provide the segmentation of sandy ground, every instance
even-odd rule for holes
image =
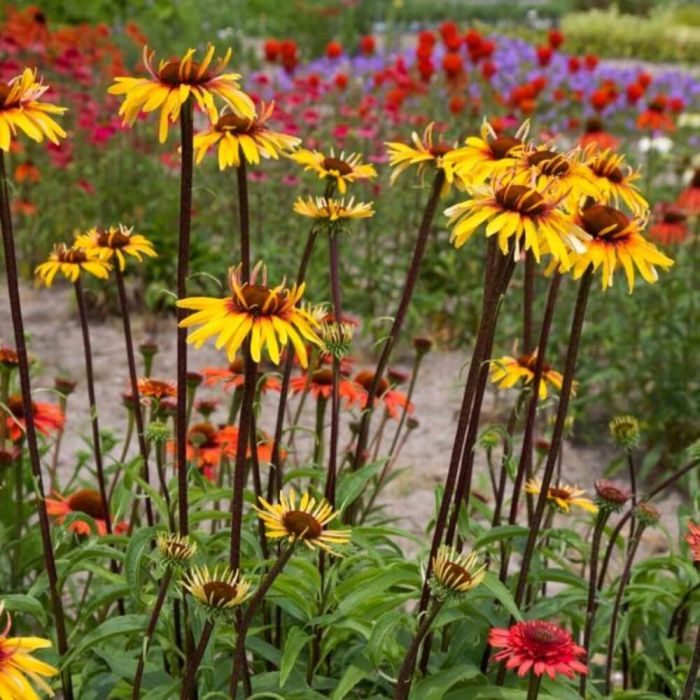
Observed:
[[[388,513],[399,519],[399,524],[418,535],[422,534],[433,513],[435,485],[443,481],[448,465],[460,402],[467,358],[466,352],[431,352],[425,359],[414,398],[419,427],[412,432],[397,463],[402,474],[388,487],[383,499]],[[86,447],[81,436],[90,436],[90,427],[84,376],[84,356],[72,289],[58,286],[48,290],[24,286],[22,290],[23,312],[31,353],[39,363],[33,385],[35,393],[40,395],[53,385],[53,377],[60,373],[79,381],[76,391],[71,397],[61,464],[61,471],[70,469],[73,451]],[[100,426],[123,435],[125,424],[124,413],[117,406],[128,380],[121,320],[115,317],[104,321],[91,321],[91,329]],[[152,376],[173,380],[175,373],[175,324],[173,319],[135,316],[132,320],[135,344],[154,338],[160,348]],[[612,457],[607,447],[566,445],[563,473],[566,480],[590,489]],[[197,351],[190,351],[189,365],[192,370],[225,364],[224,355],[209,345]],[[664,522],[672,537],[677,537],[675,512],[680,501],[679,494],[672,494],[658,504],[664,514]],[[12,344],[12,328],[3,279],[0,307],[0,342]],[[490,494],[484,457],[480,453],[476,462],[476,489]],[[661,530],[648,531],[646,546],[647,552],[663,550],[667,538]],[[483,418],[484,425],[500,421],[493,396],[487,397]],[[275,410],[271,405],[263,414],[262,427],[272,431]],[[408,370],[409,366],[398,361],[397,367]]]

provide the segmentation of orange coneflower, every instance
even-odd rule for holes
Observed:
[[[687,188],[680,193],[676,201],[678,207],[689,216],[697,216],[700,212],[700,169],[694,171],[692,179]]]
[[[322,368],[312,372],[310,376],[304,375],[292,378],[290,382],[290,389],[295,394],[308,390],[314,398],[330,399],[332,392],[332,370],[328,368]],[[361,401],[365,393],[362,387],[347,377],[341,375],[338,386],[339,396],[345,399],[348,407]]]
[[[237,357],[226,367],[210,367],[201,369],[201,373],[204,378],[204,385],[209,386],[215,386],[222,383],[225,390],[242,388],[244,384],[245,372],[243,358]],[[280,391],[281,385],[277,377],[270,374],[264,374],[258,371],[258,378],[257,385],[259,390],[264,393],[270,390],[276,391]]]
[[[15,168],[14,177],[17,183],[21,183],[25,182],[38,183],[41,179],[41,174],[37,166],[31,161],[28,161],[21,163]]]
[[[143,62],[149,76],[145,78],[117,77],[115,83],[108,90],[109,94],[126,95],[118,113],[123,116],[125,124],[132,125],[142,111],[147,113],[160,109],[159,140],[163,144],[167,138],[169,124],[177,122],[182,107],[192,95],[200,108],[207,112],[212,120],[216,118],[217,112],[214,102],[214,95],[218,95],[236,112],[247,118],[255,117],[255,107],[250,97],[240,90],[238,82],[240,74],[223,72],[230,60],[232,53],[231,49],[212,66],[215,50],[214,46],[210,45],[201,64],[193,60],[195,49],[189,49],[181,59],[161,60],[158,69],[153,68],[155,53],[144,46]]]
[[[26,49],[46,45],[52,36],[48,26],[46,14],[38,7],[33,5],[20,10],[8,4],[4,10],[6,14],[4,21],[4,33],[15,41],[19,47]]]
[[[687,215],[672,203],[660,203],[655,223],[649,229],[649,237],[663,245],[669,245],[682,242],[688,236]]]
[[[597,117],[592,117],[586,121],[584,134],[579,139],[579,145],[583,148],[594,146],[603,150],[616,150],[620,141],[605,130],[603,122]]]
[[[537,350],[535,352],[517,357],[505,356],[491,361],[490,373],[492,382],[498,385],[502,389],[513,388],[521,379],[525,385],[530,384],[534,378],[537,359]],[[545,362],[542,369],[542,376],[539,385],[539,398],[544,401],[548,395],[548,383],[558,390],[561,390],[563,380],[562,375]]]
[[[688,543],[695,562],[700,562],[700,526],[689,520],[687,527],[688,531],[684,536],[684,540]]]
[[[159,401],[165,398],[172,397],[176,397],[177,393],[175,383],[166,381],[149,378],[140,378],[137,383],[139,396]]]
[[[316,172],[320,179],[330,179],[335,180],[340,194],[345,194],[347,190],[347,184],[360,180],[374,179],[377,175],[376,171],[372,165],[362,163],[361,154],[352,153],[346,156],[342,151],[338,156],[331,147],[330,155],[326,155],[321,152],[314,150],[302,149],[291,155],[292,160],[304,166],[304,169]]]
[[[587,674],[587,667],[577,658],[586,654],[585,649],[576,644],[568,632],[550,622],[535,620],[517,623],[508,629],[492,628],[489,635],[489,643],[494,649],[502,649],[491,658],[495,662],[506,661],[506,668],[510,670],[516,669],[519,676],[525,676],[530,670],[537,676],[541,676],[545,673],[553,680],[559,673],[573,679],[575,673]]]
[[[560,483],[547,488],[546,499],[562,511],[569,514],[571,506],[575,506],[596,514],[599,508],[589,499],[585,497],[585,490],[572,486]],[[533,478],[526,482],[524,489],[527,493],[534,495],[539,495],[542,490],[542,482],[538,479]]]
[[[89,516],[94,522],[99,536],[107,535],[106,516],[100,494],[95,489],[83,488],[66,497],[54,492],[55,498],[46,498],[46,506],[48,514],[56,518],[56,523],[61,525],[69,514],[80,514]],[[92,528],[88,522],[76,519],[69,525],[69,529],[79,535],[88,535],[92,533]],[[113,523],[113,530],[116,534],[128,530],[128,524],[124,522]]]
[[[410,414],[414,412],[414,405],[408,402],[406,395],[394,389],[386,378],[381,377],[378,383],[374,402],[382,401],[390,418],[397,418],[404,409]],[[354,378],[354,381],[363,388],[365,392],[369,392],[374,380],[374,372],[367,370],[359,372]]]
[[[671,116],[666,113],[667,101],[665,95],[659,95],[647,104],[647,108],[641,112],[638,116],[636,124],[639,129],[659,130],[670,131],[675,130],[675,124]]]
[[[637,216],[643,215],[649,208],[648,202],[643,197],[634,183],[640,178],[640,174],[625,163],[624,156],[609,150],[601,151],[592,149],[587,155],[585,162],[592,174],[593,183],[600,194],[596,199],[601,203],[617,206],[622,202]]]
[[[65,415],[59,406],[52,404],[32,401],[31,406],[31,411],[36,430],[47,437],[52,433],[61,431],[65,423]],[[6,404],[9,414],[6,418],[7,429],[9,438],[15,443],[23,437],[26,430],[26,423],[21,395],[10,395],[7,400]]]
[[[19,366],[19,356],[14,348],[0,344],[0,369],[10,370]]]
[[[58,271],[71,282],[75,283],[83,271],[102,279],[108,278],[111,264],[102,259],[97,251],[93,250],[74,247],[68,247],[63,243],[55,246],[48,260],[36,267],[35,274],[47,287],[51,286]]]
[[[140,263],[143,259],[143,255],[150,257],[158,257],[152,243],[144,235],[133,233],[133,227],[129,228],[119,223],[118,227],[112,226],[107,229],[92,228],[85,233],[76,235],[75,246],[81,249],[95,251],[102,260],[109,261],[116,256],[121,272],[125,269],[126,262],[125,255],[134,256]]]

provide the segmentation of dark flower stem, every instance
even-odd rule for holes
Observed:
[[[63,606],[57,583],[57,573],[45,500],[45,492],[32,405],[28,355],[26,346],[20,298],[17,267],[4,156],[4,152],[0,149],[0,226],[2,234],[7,280],[9,303],[11,311],[16,351],[18,356],[20,385],[23,413],[25,420],[26,439],[34,483],[37,494],[37,507],[44,563],[48,581],[49,592],[56,630],[58,652],[62,658],[67,654],[68,648]],[[65,668],[61,675],[62,688],[65,700],[73,700],[72,680],[69,668]]]
[[[597,514],[591,542],[591,546],[589,570],[589,583],[585,623],[583,640],[584,656],[583,663],[587,666],[591,655],[591,644],[597,609],[597,575],[600,552],[600,547],[605,525],[611,512],[606,508],[600,508]],[[581,674],[579,682],[581,696],[585,698],[588,674]]]
[[[172,578],[173,572],[172,566],[167,566],[162,578],[157,596],[143,641],[142,651],[140,655],[135,675],[132,696],[132,700],[138,700],[140,696],[140,690],[148,649],[152,640],[157,624],[167,593],[168,587]]]
[[[326,481],[325,496],[331,506],[335,506],[335,499],[339,434],[340,397],[339,391],[340,381],[340,360],[335,355],[332,360],[332,383],[330,435],[328,471]],[[337,232],[333,232],[330,237],[329,246],[329,260],[331,293],[334,321],[338,324],[342,322],[342,303],[340,279],[339,244]]]
[[[427,245],[432,223],[444,182],[445,176],[443,170],[438,170],[435,175],[431,192],[424,211],[412,257],[401,297],[390,332],[385,342],[374,373],[372,384],[368,391],[360,422],[355,453],[352,464],[354,470],[358,469],[362,463],[368,437],[374,402],[379,384],[388,364],[392,351],[402,328],[418,278],[421,265]]]
[[[252,472],[256,501],[263,497],[262,484],[258,454],[258,447],[257,440],[258,436],[257,432],[255,411],[252,411],[250,418],[250,445]],[[258,518],[259,533],[261,549],[262,554],[265,559],[269,559],[269,550],[263,521]]]
[[[691,659],[687,677],[680,700],[691,700],[694,694],[694,690],[697,680],[698,673],[700,669],[700,628],[699,626],[695,642],[693,654]]]
[[[193,159],[193,105],[191,96],[182,106],[180,118],[181,136],[181,167],[179,229],[177,282],[177,296],[179,300],[186,298],[187,294],[192,203]],[[180,535],[187,535],[189,531],[188,512],[188,467],[186,455],[187,420],[187,329],[180,327],[178,322],[177,339],[177,400],[176,423],[176,459],[178,479],[178,522]],[[177,308],[177,319],[179,323],[186,318],[188,310]]]
[[[114,267],[124,331],[129,376],[137,433],[137,438],[143,465],[143,477],[146,484],[150,484],[150,479],[148,459],[148,447],[146,441],[143,413],[139,395],[132,333],[123,274],[118,264]],[[147,522],[150,528],[155,524],[151,496],[147,493],[145,497],[145,506]]]
[[[394,696],[394,700],[407,700],[411,688],[412,682],[413,671],[421,642],[429,630],[432,623],[439,612],[443,604],[441,601],[435,600],[431,609],[423,614],[423,618],[414,637],[413,638],[404,658],[398,677]]]
[[[249,281],[250,273],[250,228],[247,177],[246,158],[241,148],[239,154],[240,164],[237,168],[237,179],[240,237],[241,267],[241,275],[244,282]]]
[[[98,485],[103,511],[107,533],[112,535],[112,526],[110,509],[104,474],[98,416],[95,393],[91,346],[87,316],[81,278],[79,276],[74,285],[81,325],[85,358],[86,376],[88,396],[92,430],[93,446]]]
[[[214,626],[213,620],[208,619],[203,627],[201,637],[187,668],[182,684],[181,692],[180,696],[181,700],[190,700],[191,692],[193,688],[197,671],[200,665],[210,639]],[[197,696],[193,692],[192,697]]]
[[[558,408],[550,448],[542,477],[542,489],[537,502],[524,553],[515,595],[515,605],[521,605],[524,596],[532,558],[547,504],[547,495],[552,479],[562,441],[573,381],[587,303],[593,279],[593,269],[590,265],[582,276],[573,317]]]
[[[528,687],[527,700],[536,700],[538,697],[542,679],[542,675],[538,676],[532,671]]]
[[[533,311],[535,288],[535,284],[536,262],[532,251],[527,251],[525,259],[523,289],[523,353],[527,354],[531,352],[533,344]],[[561,276],[556,273],[555,278]]]
[[[248,629],[260,604],[275,580],[289,560],[294,552],[298,540],[295,540],[281,553],[262,581],[251,599],[238,627],[233,670],[230,683],[229,694],[230,700],[235,700],[237,692],[238,681],[245,663],[245,646]]]
[[[634,458],[631,447],[626,450],[626,453],[630,481],[631,497],[631,502],[633,509],[637,503],[637,496],[636,492],[637,488],[636,479],[636,471]],[[631,543],[634,539],[635,521],[633,518],[630,522],[630,531],[629,535],[630,541]]]
[[[632,566],[645,526],[640,522],[635,530],[634,538],[631,542],[622,573],[618,585],[610,620],[610,630],[608,636],[607,656],[605,674],[605,691],[604,695],[609,695],[611,691],[612,679],[612,668],[614,655],[616,634],[620,615],[620,610],[625,588],[629,581]]]

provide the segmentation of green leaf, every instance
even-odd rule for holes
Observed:
[[[371,675],[371,671],[359,667],[351,663],[346,669],[338,685],[332,695],[330,700],[342,700],[358,683]]]
[[[472,664],[464,664],[447,670],[431,674],[415,685],[410,696],[415,700],[441,700],[450,688],[460,681],[469,680],[478,676],[482,675],[480,669],[476,666]]]
[[[492,572],[487,572],[484,579],[481,584],[476,590],[477,596],[481,589],[485,589],[491,593],[503,606],[512,617],[519,621],[523,620],[522,615],[513,598],[510,592]]]
[[[145,605],[145,600],[143,596],[144,563],[144,558],[147,558],[151,550],[150,544],[156,531],[156,527],[149,527],[138,531],[131,537],[125,553],[124,564],[124,570],[127,582],[129,585],[131,595],[140,605]]]
[[[512,539],[516,537],[526,537],[529,532],[528,528],[514,525],[503,525],[492,528],[488,532],[481,536],[474,542],[473,549],[476,550],[494,542]]]
[[[280,688],[283,688],[293,668],[300,653],[304,646],[310,638],[310,635],[304,632],[302,628],[298,626],[294,626],[288,632],[284,647],[280,668]]]
[[[47,612],[45,607],[35,598],[31,596],[23,594],[7,594],[2,596],[2,601],[5,605],[5,609],[9,612],[19,612],[32,615],[43,623],[47,622]]]
[[[337,496],[336,501],[341,505],[341,509],[345,509],[356,500],[365,488],[367,483],[383,466],[384,460],[371,463],[353,472],[347,472],[338,480]]]

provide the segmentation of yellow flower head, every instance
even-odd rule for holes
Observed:
[[[36,81],[36,71],[28,68],[21,74],[6,83],[0,81],[0,150],[9,151],[12,138],[16,136],[18,128],[36,142],[41,142],[45,137],[55,144],[59,143],[59,138],[66,138],[66,133],[49,114],[64,114],[66,108],[39,101],[49,87]]]
[[[239,571],[233,572],[227,567],[217,567],[211,572],[207,566],[194,567],[183,577],[183,587],[202,605],[207,609],[210,614],[218,614],[228,611],[244,602],[248,595],[250,587],[250,582],[240,575]]]
[[[318,501],[307,493],[303,494],[297,506],[297,493],[291,488],[288,496],[281,492],[279,504],[270,504],[262,498],[258,498],[263,507],[255,509],[265,524],[266,534],[269,539],[287,538],[290,542],[301,540],[311,549],[318,547],[334,554],[332,547],[347,544],[351,538],[351,530],[328,530],[327,525],[338,516],[338,512],[333,510],[330,504],[323,499]]]
[[[48,695],[53,695],[53,690],[40,676],[52,677],[58,674],[58,669],[31,656],[32,651],[52,647],[51,640],[34,637],[7,637],[11,624],[11,619],[8,613],[8,619],[4,630],[0,635],[0,697],[4,700],[38,700],[38,696],[28,681],[26,675]],[[0,602],[0,618],[4,611],[4,603]]]
[[[657,266],[667,269],[673,265],[673,261],[642,236],[642,231],[646,223],[646,218],[631,218],[611,205],[595,204],[579,211],[575,218],[578,226],[591,236],[582,252],[578,251],[573,257],[573,275],[577,280],[591,264],[596,271],[602,267],[602,289],[612,286],[614,272],[620,266],[624,269],[630,293],[634,290],[635,266],[645,281],[652,284],[658,280]]]
[[[519,128],[513,137],[505,136],[498,136],[489,123],[485,119],[480,132],[480,136],[472,136],[467,138],[463,147],[452,150],[444,156],[444,164],[447,170],[451,170],[466,183],[475,186],[483,183],[489,178],[502,175],[515,166],[525,150],[525,140],[529,131],[529,122],[525,121]]]
[[[100,257],[99,253],[94,250],[75,247],[68,247],[64,244],[57,244],[47,261],[37,266],[35,273],[47,287],[51,286],[56,275],[59,271],[69,280],[75,284],[83,270],[101,279],[107,279],[112,266]]]
[[[546,498],[559,508],[564,512],[569,513],[571,506],[576,506],[593,513],[597,513],[598,509],[596,505],[589,499],[584,497],[585,491],[574,486],[564,484],[560,484],[555,486],[549,486]],[[530,494],[539,495],[542,491],[542,484],[540,480],[536,479],[530,479],[525,486],[525,491]]]
[[[347,183],[352,183],[358,180],[366,180],[375,178],[378,174],[372,165],[362,163],[360,154],[353,153],[347,156],[343,153],[337,156],[332,148],[329,157],[318,151],[311,151],[307,149],[301,149],[290,156],[294,161],[304,166],[304,170],[311,170],[317,172],[320,179],[331,178],[335,180],[340,194],[345,194],[347,190]]]
[[[446,180],[443,194],[448,190],[454,175],[453,168],[445,168],[445,158],[456,146],[440,142],[435,143],[433,139],[434,121],[426,127],[422,138],[414,131],[411,136],[413,145],[399,142],[389,142],[385,143],[389,157],[389,164],[393,169],[390,180],[392,186],[400,175],[412,165],[417,165],[418,174],[422,176],[430,166],[444,170]]]
[[[221,97],[232,109],[244,117],[252,119],[255,115],[255,108],[251,98],[240,89],[238,82],[240,74],[223,72],[230,60],[232,53],[231,49],[212,65],[215,48],[210,44],[201,64],[193,60],[195,50],[190,48],[181,59],[161,60],[158,69],[153,68],[155,53],[144,46],[143,62],[149,76],[145,78],[117,77],[114,84],[107,90],[110,94],[126,96],[119,110],[125,124],[132,125],[142,111],[148,114],[160,108],[159,139],[162,144],[167,138],[169,124],[177,121],[182,106],[192,95],[200,108],[206,112],[212,121],[216,120],[217,112],[214,103],[214,95]]]
[[[491,381],[496,384],[502,389],[507,389],[513,387],[522,379],[526,386],[533,381],[537,359],[537,351],[517,357],[505,356],[491,361],[490,366]],[[552,369],[546,361],[543,365],[542,376],[539,385],[539,398],[544,401],[548,395],[548,383],[560,391],[563,379],[560,373]]]
[[[113,226],[106,230],[92,228],[85,233],[76,235],[75,246],[82,249],[96,251],[102,260],[110,260],[116,256],[120,271],[125,270],[125,254],[134,257],[141,262],[144,255],[151,257],[158,257],[151,242],[143,235],[133,233],[133,228],[128,228],[120,224],[117,228]]]
[[[478,566],[477,553],[461,554],[452,547],[443,545],[439,549],[437,554],[432,561],[433,576],[431,583],[432,593],[441,599],[452,594],[465,593],[479,585],[485,576],[486,572],[486,565]]]
[[[634,215],[640,217],[645,215],[649,208],[648,203],[633,183],[640,179],[640,174],[625,163],[624,156],[615,153],[609,149],[603,151],[594,149],[587,151],[588,156],[586,164],[592,174],[593,182],[600,193],[595,199],[601,203],[619,206],[622,202],[629,208]]]
[[[538,263],[542,253],[550,253],[564,269],[568,269],[569,263],[568,250],[584,250],[581,240],[589,237],[575,225],[571,217],[559,209],[561,199],[552,198],[546,189],[540,190],[511,182],[503,185],[501,181],[494,181],[490,190],[481,191],[471,199],[457,204],[446,210],[445,214],[450,217],[449,225],[454,226],[451,239],[457,249],[465,244],[482,224],[487,222],[486,236],[498,235],[498,243],[502,253],[507,254],[512,238],[514,238],[516,258],[522,249],[531,250]]]
[[[266,274],[263,268],[261,284],[255,283],[262,264],[258,264],[251,274],[250,283],[241,282],[240,267],[231,270],[229,277],[231,295],[224,298],[195,297],[180,300],[176,303],[181,308],[197,311],[180,322],[180,327],[201,326],[188,336],[187,340],[198,348],[209,338],[217,336],[216,349],[225,348],[231,362],[246,337],[250,336],[250,349],[252,360],[260,363],[262,350],[266,349],[273,364],[279,364],[281,351],[290,341],[302,366],[307,367],[308,357],[304,339],[322,348],[322,342],[314,331],[318,324],[311,314],[298,306],[305,288],[304,284],[286,289],[283,283],[275,287],[267,287]]]
[[[296,213],[310,218],[327,220],[329,222],[337,222],[349,219],[368,218],[374,215],[371,202],[360,202],[355,205],[353,197],[346,203],[344,199],[336,199],[321,197],[303,199],[299,197],[294,204],[293,208]]]
[[[277,159],[281,153],[293,150],[302,142],[300,138],[271,130],[266,124],[272,115],[274,108],[274,102],[267,106],[262,102],[260,116],[244,117],[229,111],[225,112],[220,115],[216,114],[209,129],[205,132],[198,134],[193,138],[197,165],[201,162],[209,149],[218,144],[218,162],[220,171],[230,167],[240,167],[241,154],[245,161],[252,164],[259,164],[261,157]]]

